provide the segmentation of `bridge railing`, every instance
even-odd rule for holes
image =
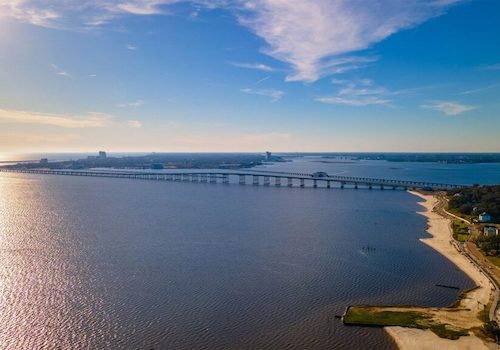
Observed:
[[[328,176],[320,176],[314,177],[313,174],[263,171],[248,170],[244,171],[231,171],[217,170],[209,172],[205,171],[196,171],[168,172],[134,171],[105,171],[66,169],[56,169],[52,170],[46,169],[12,169],[0,167],[0,171],[5,172],[12,172],[67,175],[82,176],[123,177],[152,176],[181,176],[185,175],[190,176],[210,175],[219,176],[265,176],[277,178],[286,177],[304,180],[329,181],[344,183],[387,186],[408,187],[450,189],[463,187],[463,185],[404,180],[360,177],[340,176],[336,175]]]

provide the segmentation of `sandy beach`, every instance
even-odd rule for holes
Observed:
[[[479,326],[483,323],[478,318],[478,313],[483,310],[489,302],[492,295],[492,287],[487,277],[451,244],[452,234],[448,220],[432,210],[439,200],[431,195],[425,195],[415,192],[411,193],[424,199],[420,204],[426,209],[419,213],[427,218],[429,227],[427,231],[432,237],[420,240],[445,256],[471,278],[475,283],[479,287],[468,293],[458,306],[468,310],[460,311],[460,316],[470,327]],[[451,340],[438,337],[432,331],[398,327],[385,327],[385,329],[394,340],[401,350],[424,350],[443,349],[462,350],[471,349],[477,350],[500,349],[496,344],[485,342],[472,333],[457,340]]]

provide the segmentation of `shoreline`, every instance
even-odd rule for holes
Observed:
[[[439,200],[433,195],[426,195],[413,191],[408,192],[425,200],[418,203],[426,209],[417,213],[426,217],[428,225],[427,232],[432,236],[428,238],[421,238],[420,241],[434,249],[454,264],[470,278],[474,281],[477,287],[467,293],[459,302],[459,306],[471,310],[467,312],[471,325],[480,322],[478,315],[489,303],[493,295],[493,288],[488,278],[476,266],[457,250],[452,243],[452,235],[449,219],[441,216],[433,210]],[[439,337],[430,330],[424,330],[392,326],[383,328],[392,338],[400,350],[429,350],[433,349],[466,350],[487,350],[500,348],[495,344],[486,342],[472,333],[468,336],[464,336],[457,340],[444,339]]]

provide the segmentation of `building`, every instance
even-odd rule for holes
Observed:
[[[151,169],[156,170],[160,170],[164,169],[164,165],[160,163],[154,163],[151,165]]]
[[[265,153],[265,159],[269,161],[269,159],[270,161],[272,157],[272,153],[268,151],[266,152]]]
[[[98,158],[103,159],[105,159],[107,156],[105,151],[99,151],[99,153]]]
[[[46,158],[41,158],[39,162],[41,164],[48,164],[48,159]]]
[[[489,213],[484,212],[479,215],[479,222],[489,222],[491,221],[491,217]]]
[[[493,226],[484,226],[483,230],[483,234],[486,236],[494,236],[499,234],[499,229],[497,227]]]

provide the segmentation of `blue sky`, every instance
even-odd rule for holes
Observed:
[[[57,4],[47,0],[1,0],[0,8],[0,152],[94,151],[100,149],[113,151],[500,151],[500,2],[495,0],[247,0],[156,0],[70,0]]]

